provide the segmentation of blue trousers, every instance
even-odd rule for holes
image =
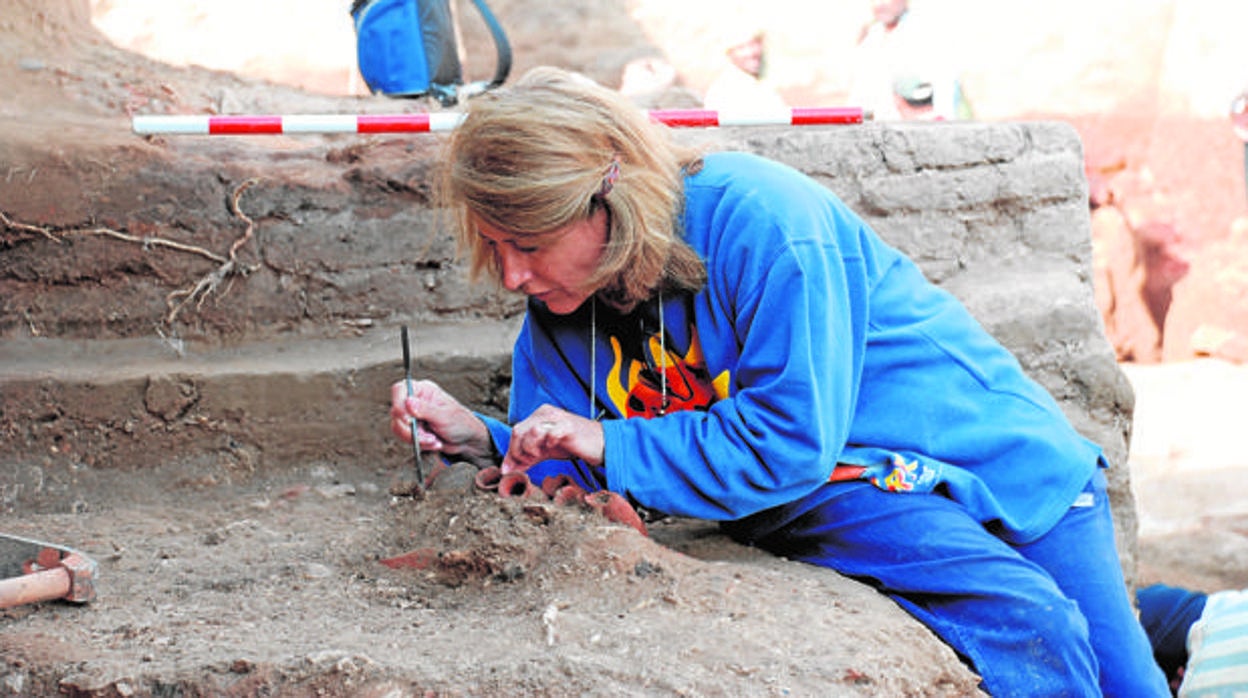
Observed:
[[[1073,506],[1057,526],[1039,540],[1025,545],[1009,545],[971,517],[961,505],[939,494],[889,493],[863,482],[827,484],[814,507],[758,536],[759,528],[724,528],[733,537],[787,557],[830,568],[877,587],[942,638],[980,674],[983,688],[991,694],[1008,698],[1035,696],[1116,696],[1142,698],[1170,696],[1166,680],[1155,661],[1146,635],[1131,606],[1116,550],[1104,476],[1099,470],[1085,491],[1092,494],[1091,506]]]
[[[1155,658],[1171,682],[1176,685],[1181,679],[1180,669],[1185,669],[1189,658],[1187,646],[1187,640],[1190,629],[1201,618],[1207,599],[1207,594],[1178,587],[1155,584],[1138,590],[1137,599],[1140,611],[1140,618],[1153,648]]]

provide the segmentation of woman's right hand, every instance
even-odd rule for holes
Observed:
[[[435,383],[427,380],[411,381],[411,396],[408,392],[408,380],[395,382],[391,387],[391,430],[401,441],[412,442],[412,419],[416,419],[420,449],[454,455],[478,464],[491,463],[497,459],[492,440],[484,422]]]

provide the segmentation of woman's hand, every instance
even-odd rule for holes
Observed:
[[[412,381],[412,395],[408,396],[407,381],[398,381],[391,386],[391,430],[400,439],[407,442],[412,440],[412,418],[417,420],[420,449],[455,455],[478,464],[492,464],[496,457],[488,429],[479,418],[431,380]]]
[[[509,448],[503,459],[501,468],[504,473],[524,471],[539,462],[550,459],[580,459],[591,465],[601,465],[604,458],[604,438],[601,424],[550,405],[543,405],[524,420],[513,426]]]

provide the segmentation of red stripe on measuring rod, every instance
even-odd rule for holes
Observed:
[[[209,135],[244,134],[279,134],[283,133],[282,124],[282,117],[278,115],[265,115],[261,116],[218,116],[209,118]]]
[[[389,115],[361,115],[357,117],[358,133],[422,132],[429,132],[431,128],[430,114],[391,114]]]
[[[856,107],[828,107],[824,108],[792,108],[791,125],[803,125],[861,123],[864,118],[863,109]]]
[[[711,110],[687,109],[673,109],[671,110],[653,110],[649,112],[650,119],[675,127],[712,127],[720,125],[718,112]]]

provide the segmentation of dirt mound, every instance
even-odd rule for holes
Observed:
[[[31,537],[55,535],[86,542],[82,551],[102,562],[98,599],[82,608],[55,603],[21,607],[0,613],[0,691],[13,695],[145,696],[156,695],[506,695],[599,696],[627,694],[941,696],[973,695],[977,681],[937,639],[921,631],[892,603],[865,587],[817,568],[794,564],[729,542],[713,525],[683,520],[652,523],[649,539],[590,510],[535,500],[508,499],[464,487],[430,492],[423,498],[392,497],[385,492],[395,475],[318,466],[228,486],[202,484],[193,471],[162,470],[132,477],[134,500],[47,503],[67,513],[6,522],[6,531]],[[415,549],[429,550],[435,563],[393,569],[380,562]],[[845,633],[834,618],[858,618]]]
[[[392,520],[379,543],[383,548],[400,552],[381,561],[392,569],[414,571],[418,579],[454,588],[468,583],[517,582],[525,578],[540,585],[563,584],[571,577],[599,578],[631,573],[643,578],[662,570],[661,558],[674,567],[672,551],[655,544],[643,535],[617,536],[612,533],[622,522],[612,520],[585,501],[584,492],[559,503],[531,484],[524,493],[499,494],[497,481],[493,490],[484,490],[473,482],[476,469],[465,463],[438,472],[431,488],[412,497],[396,499]]]

